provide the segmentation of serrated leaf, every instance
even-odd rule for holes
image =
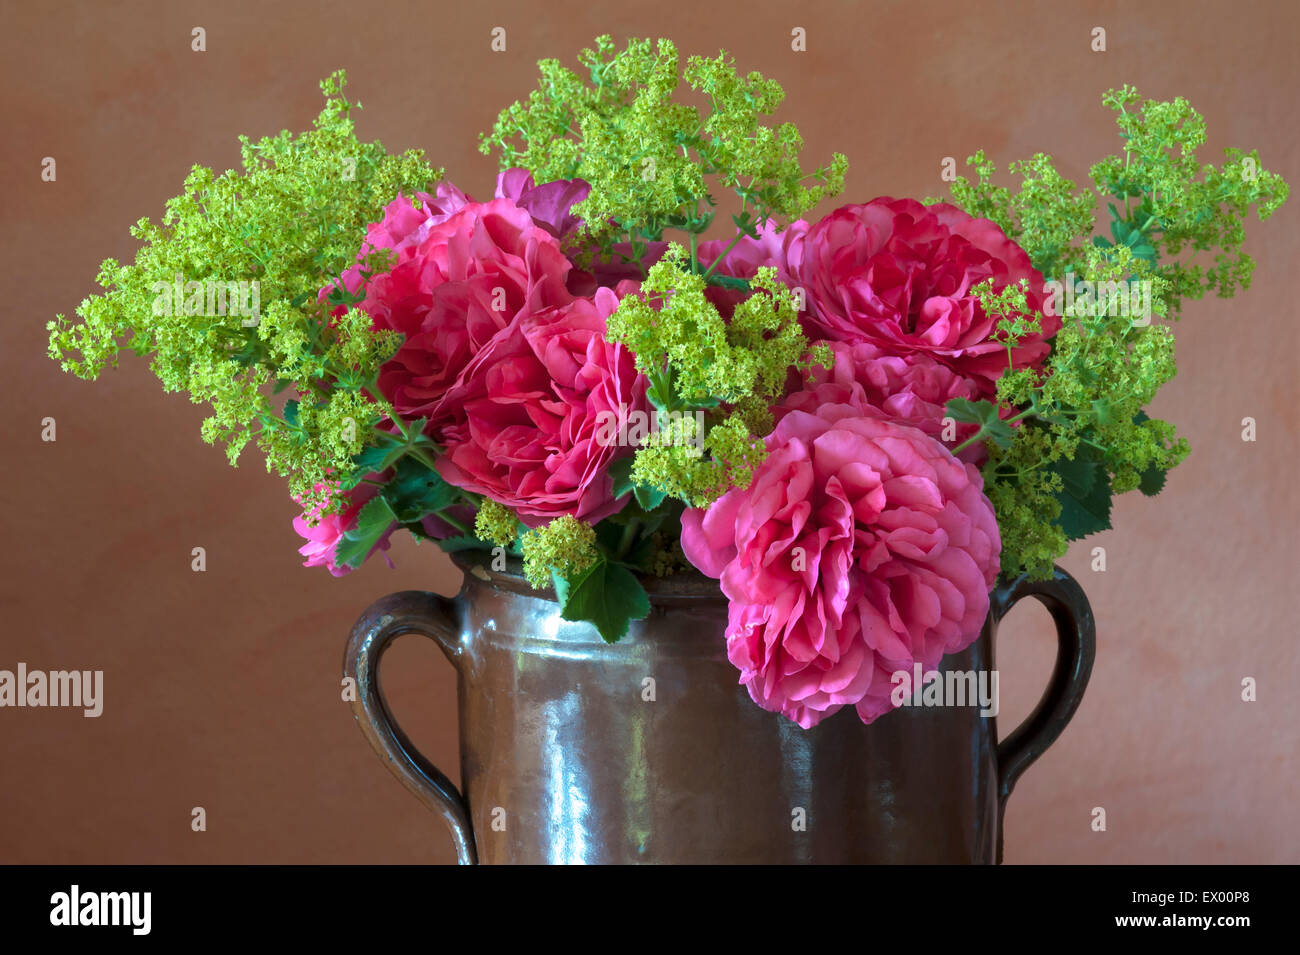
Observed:
[[[334,561],[337,566],[359,567],[393,524],[398,522],[386,500],[380,495],[369,501],[359,512],[356,526],[344,534],[336,545]]]
[[[1155,496],[1162,490],[1166,481],[1167,471],[1156,467],[1151,467],[1142,472],[1139,479],[1139,489],[1145,496]]]
[[[557,596],[561,603],[561,618],[574,622],[588,622],[595,626],[605,643],[614,643],[626,635],[630,621],[648,616],[650,609],[649,599],[639,580],[623,565],[609,562],[603,556],[591,566],[572,579],[556,581]]]
[[[396,462],[394,474],[381,492],[396,516],[403,523],[418,521],[426,515],[442,510],[456,502],[459,497],[459,491],[421,463],[409,457],[405,457]]]
[[[1079,454],[1072,460],[1063,459],[1053,463],[1054,470],[1061,476],[1066,494],[1077,499],[1085,499],[1095,485],[1100,464],[1096,459]]]
[[[299,407],[299,401],[291,399],[285,402],[283,416],[286,422],[288,422],[291,426],[298,427],[300,422]]]
[[[388,469],[385,460],[392,449],[380,446],[366,447],[352,459],[355,465],[361,470],[368,472],[378,472]]]
[[[1009,447],[1015,436],[1015,430],[999,417],[997,405],[987,400],[973,402],[967,399],[956,398],[949,401],[946,411],[957,422],[979,424],[980,431],[977,436],[979,440],[991,441],[1000,447]]]
[[[608,470],[612,481],[612,494],[616,500],[633,491],[634,483],[630,477],[634,459],[630,457],[622,457],[611,463]]]
[[[666,492],[658,488],[652,488],[637,484],[634,488],[634,494],[637,502],[645,512],[652,511],[660,505],[666,497]]]
[[[1061,504],[1060,526],[1069,541],[1078,540],[1110,528],[1111,490],[1109,476],[1104,469],[1098,467],[1091,487],[1085,494],[1077,495],[1071,493],[1068,487],[1056,495]]]

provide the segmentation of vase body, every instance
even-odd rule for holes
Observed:
[[[972,698],[964,705],[904,706],[865,726],[849,706],[808,730],[753,703],[725,654],[726,601],[712,579],[690,576],[650,584],[652,612],[616,644],[606,644],[591,625],[561,620],[557,603],[513,574],[495,574],[470,561],[462,591],[455,600],[412,592],[382,600],[357,625],[347,660],[363,692],[356,708],[363,728],[399,778],[449,820],[462,861],[497,863],[988,863],[999,860],[1001,811],[1015,774],[1055,738],[1079,699],[1065,700],[1069,713],[1047,695],[1035,716],[1058,723],[1019,741],[1015,752],[999,751],[997,719]],[[413,630],[435,638],[458,671],[462,791],[419,756],[392,722],[376,680],[379,656],[392,636]],[[999,613],[991,612],[980,637],[963,652],[945,657],[941,671],[989,675],[994,670],[993,643]],[[1065,660],[1063,688],[1082,690],[1091,661],[1090,632],[1082,661]],[[1077,613],[1069,613],[1070,633],[1079,634]],[[1085,662],[1080,680],[1069,663]]]

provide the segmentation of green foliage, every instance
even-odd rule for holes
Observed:
[[[460,533],[440,543],[447,551],[505,546],[521,557],[534,587],[554,583],[566,619],[591,621],[607,640],[617,640],[650,606],[635,573],[668,573],[685,565],[676,529],[685,506],[704,507],[733,487],[747,487],[766,454],[762,440],[791,370],[831,364],[828,351],[807,347],[794,295],[766,268],[749,280],[720,274],[719,266],[736,244],[773,222],[781,226],[843,188],[845,157],[806,174],[800,164],[803,141],[793,124],[765,125],[783,99],[782,87],[758,73],[740,74],[729,56],[680,58],[671,41],[630,40],[623,50],[601,36],[573,70],[543,59],[539,88],[504,111],[479,146],[506,167],[523,166],[540,182],[581,177],[592,191],[573,211],[584,219],[583,255],[641,263],[649,243],[683,232],[609,319],[607,337],[633,351],[659,426],[610,469],[622,510],[594,528],[570,516],[529,531],[506,506],[451,487],[434,470],[439,448],[424,432],[425,420],[402,422],[376,392],[378,370],[400,345],[399,335],[374,331],[338,277],[354,263],[366,229],[396,195],[424,190],[440,176],[416,150],[397,155],[357,139],[341,71],[321,83],[326,105],[310,131],[241,140],[242,170],[220,174],[196,165],[158,223],[142,218],[130,232],[143,243],[131,265],[105,260],[97,278],[104,291],[49,324],[50,354],[72,373],[94,379],[125,350],[147,357],[165,387],[212,406],[201,435],[225,443],[232,464],[253,440],[311,514],[337,508],[363,481],[377,487],[335,552],[338,562],[355,567],[397,526],[423,536],[422,519],[434,514]],[[1043,576],[1070,542],[1109,526],[1112,496],[1132,490],[1154,495],[1189,450],[1172,426],[1143,412],[1176,368],[1172,333],[1154,318],[1178,318],[1184,299],[1232,295],[1249,284],[1254,262],[1241,251],[1248,214],[1267,219],[1288,197],[1287,183],[1261,166],[1257,152],[1228,149],[1220,167],[1198,161],[1205,122],[1184,100],[1144,101],[1127,85],[1102,99],[1115,112],[1124,149],[1090,168],[1094,190],[1077,188],[1041,153],[1009,165],[1016,189],[995,182],[997,169],[982,151],[967,159],[973,173],[952,183],[951,201],[997,223],[1059,290],[1052,303],[1064,320],[1043,372],[1011,366],[1014,347],[1042,329],[1025,284],[973,289],[1009,359],[993,400],[953,400],[947,409],[989,452],[981,473],[1003,537],[1003,570]],[[696,251],[726,191],[740,203],[730,244],[706,267]],[[726,319],[706,296],[709,285],[745,293]],[[392,266],[388,252],[373,252],[360,265],[363,280]],[[1108,211],[1101,230],[1094,225],[1099,195]],[[215,304],[236,291],[238,307]]]
[[[995,444],[1001,447],[1009,447],[1015,436],[1015,430],[999,418],[999,408],[996,403],[986,400],[973,401],[959,398],[951,399],[946,410],[955,422],[972,423],[980,425],[979,440]]]
[[[346,532],[335,550],[335,561],[342,566],[359,567],[382,538],[392,530],[403,527],[418,537],[426,536],[421,522],[426,516],[434,515],[465,533],[469,530],[450,512],[465,503],[466,493],[449,484],[417,458],[405,456],[397,458],[391,469],[376,477],[365,478],[366,483],[378,486],[378,491],[359,511],[355,526]],[[474,539],[473,549],[485,549],[485,542]]]
[[[773,269],[760,269],[752,284],[751,294],[736,306],[730,319],[725,320],[705,294],[705,278],[691,269],[684,249],[674,244],[650,270],[639,295],[626,296],[608,321],[607,338],[626,345],[636,356],[637,367],[650,381],[648,396],[659,415],[660,428],[638,449],[630,473],[634,485],[682,500],[691,506],[706,506],[731,487],[746,487],[765,454],[761,438],[772,426],[768,406],[783,394],[789,369],[801,366],[809,348],[798,321],[798,308],[794,294],[776,279]],[[643,492],[637,496],[644,507],[654,498]]]
[[[347,531],[337,545],[335,551],[335,562],[337,566],[359,567],[385,534],[397,523],[397,518],[387,500],[381,495],[373,498],[360,510],[356,526]]]
[[[631,620],[645,618],[650,612],[649,599],[641,583],[626,566],[609,560],[602,554],[586,568],[569,576],[555,575],[554,582],[563,620],[591,622],[607,643],[614,643],[626,635]]]
[[[423,189],[440,176],[417,150],[390,156],[381,144],[357,141],[350,112],[356,107],[341,94],[347,78],[341,70],[320,84],[327,102],[311,130],[294,136],[287,131],[255,142],[240,136],[243,170],[218,174],[196,165],[158,224],[142,218],[130,233],[144,243],[131,265],[105,260],[97,279],[105,291],[81,302],[75,322],[60,316],[50,324],[50,354],[69,371],[92,380],[125,349],[152,357],[152,367],[168,391],[187,391],[193,401],[213,406],[201,432],[206,441],[224,441],[232,465],[252,438],[267,456],[267,467],[289,477],[291,491],[310,505],[330,496],[316,488],[352,471],[352,458],[373,441],[372,427],[391,410],[374,396],[373,383],[379,367],[400,345],[395,334],[372,332],[367,315],[354,309],[332,323],[316,294],[354,262],[367,224],[377,220],[396,193]],[[193,292],[216,283],[245,283],[258,290],[258,313],[250,318],[226,307],[227,314],[195,314]],[[297,399],[295,421],[277,411],[276,395],[291,387]],[[372,272],[386,264],[380,255],[365,265]],[[180,276],[184,295],[170,294]],[[206,297],[197,311],[208,312]]]
[[[1115,110],[1125,150],[1092,166],[1096,190],[1111,198],[1106,232],[1093,236],[1093,197],[1055,173],[1050,158],[1040,154],[1011,168],[1024,180],[1016,193],[993,182],[994,167],[981,151],[969,159],[975,179],[958,178],[952,188],[953,200],[971,214],[991,218],[1028,252],[1036,268],[1059,281],[1054,304],[1065,323],[1054,339],[1044,375],[1009,367],[997,384],[997,402],[953,401],[947,410],[957,420],[978,423],[979,432],[961,447],[982,440],[990,454],[983,470],[986,492],[999,518],[1005,572],[1045,577],[1070,542],[1109,527],[1112,494],[1136,490],[1155,495],[1164,485],[1165,474],[1189,453],[1170,423],[1148,418],[1143,409],[1176,371],[1173,332],[1153,319],[1178,316],[1183,298],[1200,298],[1209,290],[1225,298],[1248,284],[1253,262],[1241,251],[1245,218],[1252,206],[1264,220],[1287,198],[1287,184],[1260,165],[1257,153],[1228,149],[1224,166],[1201,165],[1194,153],[1205,140],[1204,121],[1184,100],[1142,102],[1134,89],[1107,92],[1102,102]],[[1016,315],[1024,303],[986,287],[974,290],[988,313],[997,315],[997,337],[1012,344],[1030,330]],[[1192,260],[1203,251],[1217,253],[1208,268]]]
[[[991,219],[1026,251],[1037,269],[1049,278],[1059,275],[1079,254],[1082,236],[1086,236],[1094,226],[1094,197],[1057,173],[1050,156],[1039,153],[1029,159],[1011,163],[1010,171],[1021,179],[1021,188],[1016,193],[991,181],[997,167],[981,150],[966,160],[976,174],[973,180],[958,176],[950,187],[952,201],[971,215]],[[939,201],[928,197],[927,202]]]
[[[1102,101],[1116,112],[1124,148],[1123,156],[1109,156],[1093,166],[1090,174],[1099,192],[1113,196],[1125,205],[1121,216],[1113,205],[1110,212],[1125,228],[1125,242],[1131,246],[1140,243],[1152,249],[1151,261],[1162,261],[1156,273],[1169,283],[1168,301],[1171,317],[1178,318],[1183,298],[1199,299],[1212,290],[1220,298],[1231,298],[1238,288],[1248,288],[1255,262],[1240,250],[1245,235],[1244,220],[1254,206],[1261,221],[1268,218],[1286,199],[1290,190],[1281,177],[1262,168],[1257,151],[1225,150],[1225,163],[1219,167],[1198,162],[1195,151],[1206,141],[1205,120],[1181,97],[1169,102],[1143,101],[1131,85],[1108,92]],[[1192,261],[1201,252],[1215,252],[1212,266]]]
[[[481,152],[498,151],[502,169],[518,165],[530,169],[539,183],[578,177],[591,184],[591,194],[572,211],[584,219],[589,235],[607,258],[616,242],[630,242],[633,261],[639,261],[646,241],[659,239],[667,228],[702,234],[715,217],[712,189],[735,191],[742,204],[735,221],[742,234],[752,234],[766,219],[792,220],[842,188],[848,161],[837,153],[829,166],[804,174],[799,161],[803,141],[795,125],[765,126],[761,120],[775,111],[785,96],[779,84],[754,71],[742,77],[725,51],[713,59],[691,56],[680,75],[677,48],[668,40],[631,39],[621,52],[609,36],[601,36],[577,57],[585,77],[550,58],[539,62],[541,81],[528,100],[503,109],[491,132],[480,137]],[[682,76],[690,88],[709,102],[707,112],[676,99]]]

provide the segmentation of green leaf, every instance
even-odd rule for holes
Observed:
[[[1110,528],[1111,489],[1109,476],[1103,468],[1097,466],[1091,486],[1086,492],[1079,494],[1073,493],[1079,489],[1077,483],[1072,489],[1070,483],[1056,495],[1061,504],[1060,526],[1069,541],[1078,540]]]
[[[643,511],[648,512],[655,510],[665,499],[667,493],[657,488],[636,484],[631,477],[634,458],[626,457],[614,461],[608,469],[613,482],[612,494],[616,500],[630,492],[634,493],[636,502]]]
[[[634,461],[632,456],[617,459],[609,465],[609,472],[613,483],[612,494],[616,500],[633,491],[634,483],[631,478],[631,473]]]
[[[329,304],[335,306],[357,304],[366,298],[366,288],[364,283],[356,293],[349,293],[343,285],[336,286],[327,294],[326,299]]]
[[[660,505],[666,497],[666,492],[658,488],[653,488],[638,484],[633,487],[637,503],[646,511],[652,511]]]
[[[1086,499],[1095,486],[1101,462],[1094,458],[1080,453],[1072,460],[1062,459],[1054,463],[1054,469],[1061,476],[1065,493],[1077,500]]]
[[[300,422],[299,409],[299,401],[292,399],[285,402],[283,414],[285,421],[294,427],[298,427]]]
[[[1061,476],[1063,489],[1055,494],[1061,505],[1059,524],[1068,540],[1076,540],[1110,528],[1110,510],[1112,494],[1109,474],[1103,463],[1102,452],[1088,444],[1080,443],[1072,460],[1060,459],[1051,464],[1051,470]]]
[[[715,272],[709,275],[707,280],[707,284],[729,289],[743,291],[750,291],[752,286],[749,280],[737,277],[720,274]]]
[[[387,459],[393,449],[382,446],[365,447],[365,449],[353,457],[354,462],[361,471],[368,472],[380,472],[387,469],[393,463]]]
[[[1101,398],[1092,401],[1092,409],[1095,415],[1097,423],[1105,426],[1114,423],[1115,419],[1111,401],[1105,398]]]
[[[1154,466],[1142,471],[1139,480],[1139,489],[1145,496],[1155,496],[1163,489],[1166,479],[1167,471]]]
[[[1009,447],[1015,436],[1015,430],[999,418],[997,405],[987,400],[973,402],[967,399],[956,398],[949,401],[946,410],[948,415],[958,422],[979,424],[980,431],[976,437],[980,440],[990,440],[1000,447]]]
[[[382,493],[396,516],[403,523],[417,521],[427,515],[447,508],[459,499],[459,491],[421,463],[409,457],[403,457],[396,463],[394,475],[385,486]]]
[[[572,579],[564,579],[554,574],[557,594],[561,604],[561,617],[567,621],[592,623],[606,643],[615,643],[626,635],[630,621],[647,617],[650,610],[649,598],[639,580],[623,565],[610,562],[603,557]]]
[[[345,533],[336,546],[335,553],[335,565],[340,566],[359,567],[392,525],[398,521],[387,501],[380,494],[369,501],[359,512],[357,526]]]

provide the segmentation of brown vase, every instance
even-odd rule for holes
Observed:
[[[980,705],[909,706],[863,726],[851,706],[807,730],[753,703],[724,652],[727,605],[715,581],[695,575],[650,582],[652,613],[617,644],[606,645],[592,626],[564,621],[550,593],[534,591],[518,574],[489,572],[476,556],[458,555],[466,580],[456,599],[416,591],[394,594],[372,605],[356,624],[347,648],[344,673],[356,679],[355,717],[371,744],[402,783],[448,822],[461,863],[990,863],[1001,860],[1001,822],[1007,799],[1020,773],[1055,740],[1075,711],[1086,686],[1094,655],[1094,623],[1083,589],[1059,567],[1052,580],[999,582],[980,638],[964,652],[945,657],[943,671],[992,672],[996,624],[1017,600],[1032,595],[1050,608],[1061,642],[1054,673],[1039,706],[1017,730],[999,742],[995,717],[980,716]],[[377,680],[380,658],[395,636],[415,632],[434,639],[458,671],[462,792],[413,747],[392,717]]]

